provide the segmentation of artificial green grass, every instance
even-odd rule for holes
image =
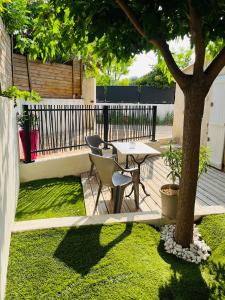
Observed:
[[[85,215],[85,211],[83,193],[80,178],[72,176],[66,176],[68,177],[61,178],[45,179],[33,181],[26,183],[22,183],[20,187],[19,197],[16,212],[16,221],[39,219],[45,218],[62,217],[70,216]]]
[[[213,252],[209,260],[200,266],[185,262],[164,252],[159,232],[152,227],[145,224],[128,224],[97,226],[89,226],[80,228],[43,230],[13,234],[11,244],[8,274],[7,294],[6,299],[89,299],[94,300],[99,299],[103,300],[136,299],[140,300],[169,299],[191,299],[195,300],[216,299],[225,299],[225,266],[224,255],[225,243],[224,239],[225,233],[225,215],[219,216],[206,217],[200,225],[200,229],[206,242],[212,247]]]

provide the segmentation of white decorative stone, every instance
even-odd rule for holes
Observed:
[[[189,248],[182,248],[182,246],[178,244],[176,244],[175,239],[175,225],[164,225],[161,229],[161,238],[164,242],[164,246],[167,253],[173,254],[180,258],[189,262],[195,263],[198,264],[207,259],[210,255],[209,251],[211,251],[210,247],[206,245],[205,241],[202,239],[201,235],[198,230],[198,229],[195,224],[193,230],[193,243],[191,243]]]

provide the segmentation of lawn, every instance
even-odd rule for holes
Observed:
[[[16,221],[39,219],[45,218],[62,217],[78,215],[85,215],[85,211],[83,193],[80,178],[72,176],[62,178],[44,179],[21,184],[20,189],[19,196],[16,213]]]
[[[97,226],[89,226],[80,228],[43,230],[13,234],[11,244],[6,299],[99,299],[103,300],[136,299],[146,300],[157,299],[205,299],[225,299],[225,215],[206,217],[199,226],[204,238],[214,251],[208,262],[200,266],[182,261],[164,252],[159,232],[148,224],[128,224]]]

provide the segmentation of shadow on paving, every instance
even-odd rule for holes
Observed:
[[[101,245],[100,240],[100,236],[103,225],[95,226],[88,230],[84,234],[84,228],[77,228],[75,229],[71,228],[67,233],[65,237],[59,245],[54,254],[54,256],[64,262],[68,266],[72,268],[77,272],[83,276],[85,276],[90,270],[94,266],[103,258],[104,258],[107,252],[131,234],[133,223],[126,223],[125,230],[117,237],[106,245],[105,246]]]

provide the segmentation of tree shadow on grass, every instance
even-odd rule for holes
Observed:
[[[37,215],[43,213],[50,211],[48,210],[57,211],[62,210],[63,205],[64,206],[71,205],[75,205],[80,202],[83,201],[82,197],[83,197],[81,193],[77,194],[73,191],[65,193],[63,193],[63,188],[62,190],[62,194],[58,194],[57,196],[53,197],[50,193],[45,195],[44,200],[46,201],[32,201],[29,203],[20,203],[19,201],[16,213],[16,219],[19,219],[26,216],[33,215]]]
[[[171,277],[169,281],[159,288],[159,299],[164,300],[176,299],[183,300],[205,300],[210,299],[210,289],[207,285],[201,274],[200,266],[192,263],[189,263],[175,257],[174,255],[166,253],[164,249],[163,243],[161,240],[158,248],[158,252],[163,260],[170,265],[171,269]]]
[[[66,235],[62,241],[59,245],[54,254],[55,257],[62,261],[68,266],[72,268],[77,272],[83,276],[89,273],[90,269],[98,263],[101,259],[105,257],[106,253],[116,245],[130,235],[132,230],[132,223],[126,223],[126,227],[124,231],[118,236],[114,240],[110,241],[107,245],[101,245],[100,238],[101,232],[103,225],[95,226],[81,227],[76,229],[72,228],[68,231]]]
[[[34,181],[27,183],[22,184],[16,213],[16,220],[21,219],[24,217],[26,218],[30,216],[44,213],[50,210],[58,212],[57,211],[61,210],[63,206],[66,207],[69,205],[79,205],[81,201],[83,205],[83,194],[81,185],[79,179],[73,176],[67,176],[69,177],[48,179]],[[75,213],[77,208],[78,207],[74,207]]]
[[[65,185],[70,185],[78,183],[81,183],[81,181],[79,177],[73,176],[64,176],[66,177],[58,178],[48,178],[31,181],[29,182],[21,183],[20,188],[24,188],[27,190],[38,190],[44,186],[45,187],[55,187]]]

